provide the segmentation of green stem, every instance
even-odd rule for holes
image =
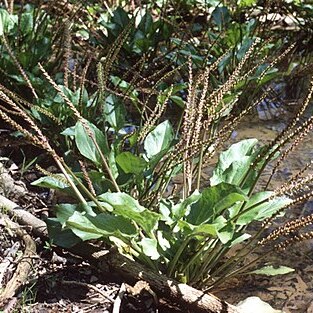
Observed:
[[[91,138],[100,156],[105,169],[107,172],[117,192],[120,192],[120,189],[113,175],[105,157],[102,152],[99,146],[94,137],[95,136],[91,136]]]
[[[69,184],[71,188],[74,192],[78,198],[81,203],[85,205],[87,205],[87,203],[85,199],[80,192],[76,186],[73,181],[68,174],[66,168],[65,170],[66,165],[62,163],[58,156],[53,156],[55,161],[65,177]]]
[[[256,244],[255,243],[254,247],[250,248],[252,244],[256,242],[256,241],[264,230],[263,226],[253,237],[245,246],[245,247],[237,252],[234,256],[230,258],[220,267],[213,273],[211,274],[217,277],[220,272],[230,271],[226,269],[228,268],[226,267],[230,268],[230,267],[235,261],[236,263],[238,262],[252,252],[258,248],[258,245]]]
[[[186,264],[183,268],[182,271],[183,272],[187,271],[190,266],[196,261],[203,252],[204,249],[208,247],[207,243],[211,240],[211,238],[207,238],[209,239],[206,239],[206,241],[201,247],[193,256]]]
[[[189,243],[191,239],[191,237],[187,237],[183,243],[182,243],[174,256],[174,257],[170,263],[167,271],[167,276],[172,277],[173,273],[178,261],[184,250]]]
[[[98,209],[102,212],[107,212],[107,210],[101,205],[97,199],[84,185],[76,176],[68,166],[64,163],[64,166],[82,190],[88,197],[89,199],[95,203]],[[87,204],[86,200],[84,198],[84,204]],[[73,184],[77,190],[78,190],[75,184]],[[71,187],[72,189],[72,186]]]
[[[266,257],[266,256],[274,251],[274,249],[272,249],[265,253],[255,259],[237,270],[236,270],[228,275],[224,275],[213,283],[213,284],[203,291],[206,292],[210,290],[214,287],[214,288],[223,283],[224,281],[229,280],[229,278],[239,274],[243,272],[257,262]],[[207,282],[206,280],[205,282]]]
[[[215,244],[214,248],[212,250],[208,249],[208,250],[205,254],[203,259],[202,264],[200,268],[197,272],[193,277],[192,281],[194,282],[198,281],[203,274],[208,265],[209,264],[210,264],[213,258],[218,245],[217,239],[216,239],[212,242],[212,246]]]

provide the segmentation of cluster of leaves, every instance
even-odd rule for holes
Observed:
[[[180,191],[170,193],[175,178],[185,174],[181,122],[188,107],[188,74],[186,63],[190,63],[189,73],[199,68],[198,81],[204,74],[200,70],[212,66],[217,60],[217,69],[208,74],[209,88],[203,83],[196,84],[194,94],[204,98],[211,92],[220,95],[208,131],[212,141],[225,119],[235,119],[232,110],[237,98],[256,100],[262,87],[280,74],[274,66],[279,59],[264,60],[266,54],[279,50],[281,41],[261,43],[248,60],[244,58],[253,47],[253,42],[265,34],[256,19],[250,18],[242,22],[237,21],[237,12],[230,6],[209,7],[210,15],[206,24],[196,19],[189,29],[182,13],[164,15],[170,8],[161,9],[154,3],[132,12],[119,7],[114,10],[101,11],[99,4],[87,4],[80,12],[73,14],[72,21],[67,15],[57,19],[51,7],[21,6],[18,15],[0,8],[1,61],[0,66],[3,75],[0,90],[25,109],[26,114],[39,122],[60,152],[62,159],[53,155],[63,173],[50,174],[37,180],[34,185],[59,190],[79,200],[72,203],[57,204],[55,216],[47,220],[50,236],[55,244],[69,248],[81,241],[96,239],[118,247],[120,252],[146,264],[155,270],[197,286],[212,285],[240,272],[247,267],[237,268],[239,261],[222,263],[227,252],[236,245],[241,245],[251,237],[246,228],[254,221],[262,221],[276,214],[293,201],[288,196],[278,195],[272,191],[254,192],[254,188],[266,164],[276,156],[276,147],[260,147],[256,139],[245,140],[234,145],[221,154],[210,181],[209,187],[184,194]],[[170,121],[161,113],[171,106],[182,116],[179,120]],[[71,44],[64,47],[57,40],[58,30],[67,32],[63,39]],[[201,170],[202,156],[198,154],[192,156],[192,163]],[[250,65],[242,76],[235,71],[247,61]],[[181,12],[194,5],[194,1],[181,2]],[[94,52],[93,56],[82,56],[86,50]],[[24,100],[20,99],[25,90],[30,93]],[[242,6],[254,3],[241,1]],[[38,63],[45,64],[46,73]],[[84,23],[80,17],[80,13],[86,18]],[[214,142],[205,148],[213,148]],[[80,43],[71,40],[71,35]]]
[[[220,276],[220,254],[224,255],[230,248],[241,243],[250,237],[245,228],[253,221],[261,221],[270,217],[293,201],[285,196],[273,197],[274,193],[269,191],[251,193],[251,187],[258,173],[256,169],[251,169],[250,164],[254,162],[264,148],[257,147],[257,139],[248,139],[233,145],[220,155],[219,161],[210,180],[211,186],[201,191],[197,190],[185,199],[177,201],[176,197],[162,198],[157,206],[142,205],[138,201],[145,203],[143,199],[149,192],[153,193],[157,186],[153,186],[153,170],[157,165],[162,166],[159,161],[164,155],[169,154],[175,142],[172,128],[169,122],[165,121],[153,129],[144,140],[142,153],[135,152],[139,147],[137,142],[130,151],[120,151],[113,146],[119,146],[124,139],[117,136],[110,150],[104,133],[91,124],[97,144],[104,153],[109,156],[110,167],[121,191],[113,192],[114,188],[101,169],[102,160],[92,140],[84,128],[81,122],[77,123],[72,134],[78,149],[82,155],[94,163],[98,169],[87,172],[96,192],[94,199],[86,204],[59,204],[56,208],[56,217],[48,219],[49,233],[54,243],[64,247],[71,247],[82,240],[101,239],[110,242],[119,247],[121,253],[130,254],[135,258],[147,264],[157,271],[162,271],[183,281],[198,285],[207,284],[208,273],[213,280]],[[55,175],[41,178],[32,184],[37,186],[46,187],[60,190],[73,196],[73,192],[65,181]],[[83,172],[72,173],[78,186],[84,182]],[[178,166],[167,179],[175,177],[180,171]],[[224,277],[230,269],[224,268]]]

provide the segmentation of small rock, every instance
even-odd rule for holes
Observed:
[[[54,251],[51,259],[51,262],[55,264],[65,264],[67,263],[67,259],[58,255],[57,255]]]
[[[239,308],[241,313],[252,313],[250,312],[257,313],[284,313],[283,311],[274,309],[267,303],[262,300],[258,297],[252,296],[254,297],[249,297],[239,303],[238,302],[237,308]]]

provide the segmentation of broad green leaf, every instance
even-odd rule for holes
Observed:
[[[138,231],[131,221],[121,216],[113,216],[105,213],[101,213],[96,216],[95,217],[91,216],[88,217],[91,222],[97,227],[110,233],[118,237],[124,237],[124,236],[128,237],[132,237],[136,235],[137,235]]]
[[[239,186],[242,182],[243,179],[248,172],[250,168],[251,163],[255,160],[257,156],[263,148],[255,148],[258,141],[257,139],[246,139],[234,144],[227,150],[221,153],[217,164],[215,168],[212,176],[210,182],[212,186],[216,185],[219,183],[224,182],[235,185]],[[251,185],[252,181],[256,174],[256,169],[250,172],[247,178],[243,188],[244,191],[248,192]]]
[[[66,222],[74,213],[77,209],[79,207],[75,204],[71,204],[63,203],[61,204],[56,205],[54,210],[58,221],[60,222],[62,226],[65,226]]]
[[[141,20],[137,28],[141,30],[144,34],[147,34],[151,32],[152,31],[153,23],[153,19],[150,13],[148,11],[141,19]]]
[[[114,11],[112,21],[112,23],[117,24],[123,29],[129,24],[130,20],[127,13],[123,8],[119,7]]]
[[[7,10],[3,9],[0,9],[0,36],[4,35],[5,33],[9,31],[13,28],[15,23],[17,23],[17,18],[16,20],[15,16],[9,14]]]
[[[235,226],[234,224],[229,222],[224,227],[217,231],[217,235],[220,240],[223,244],[225,244],[231,241],[233,238],[235,230]]]
[[[110,96],[106,97],[105,102],[103,109],[104,116],[106,121],[116,130],[120,129],[124,126],[125,122],[125,109],[123,104],[117,97],[113,95],[108,95]]]
[[[233,192],[227,195],[215,204],[213,208],[215,215],[217,215],[223,212],[225,209],[230,208],[235,204],[238,204],[238,202],[242,202],[248,200],[248,199],[244,194],[240,189],[236,188],[236,190],[237,192]],[[214,188],[214,187],[215,186],[211,187]],[[241,192],[243,193],[239,193],[239,192]]]
[[[228,243],[229,248],[230,248],[250,238],[252,236],[249,234],[245,234],[247,233],[242,234],[238,233],[238,234],[235,233],[231,241],[231,242]]]
[[[295,271],[295,269],[285,266],[280,266],[276,267],[272,266],[265,266],[261,268],[250,272],[247,274],[252,274],[265,275],[269,276],[282,275],[290,273]]]
[[[215,224],[201,224],[193,229],[192,234],[196,235],[198,234],[202,234],[209,235],[215,238],[216,238],[217,235],[216,226]]]
[[[67,220],[66,225],[68,227],[72,230],[74,234],[83,240],[98,239],[102,237],[107,237],[113,235],[120,238],[136,236],[137,231],[130,221],[120,216],[115,216],[104,213],[102,213],[94,217],[75,211],[73,215]]]
[[[28,34],[32,32],[33,31],[34,23],[33,17],[33,13],[26,13],[28,12],[21,14],[20,25],[21,30],[24,34]]]
[[[156,226],[159,219],[160,219],[160,215],[154,212],[148,210],[139,204],[139,202],[126,193],[119,192],[117,193],[112,193],[108,192],[98,196],[99,200],[104,202],[111,206],[115,214],[128,218],[136,223],[144,229],[147,233],[151,233]]]
[[[242,60],[248,51],[249,49],[252,45],[254,41],[250,38],[245,38],[240,47],[240,48],[236,54],[238,60]]]
[[[80,238],[84,241],[94,239],[98,239],[102,237],[110,235],[110,233],[98,228],[93,224],[91,223],[87,217],[79,212],[76,211],[66,222],[66,226],[72,230],[74,234]]]
[[[239,216],[236,222],[237,225],[246,225],[255,220],[261,221],[271,216],[278,211],[288,204],[292,203],[291,199],[284,196],[279,197],[275,197],[272,199],[270,199],[274,192],[266,191],[264,192],[260,192],[253,195],[244,207],[244,211],[250,208],[252,208],[245,213]]]
[[[181,218],[184,216],[189,214],[190,210],[190,206],[194,203],[195,203],[203,196],[196,190],[194,193],[180,203],[179,203],[175,205],[171,208],[173,218],[174,216],[176,220],[182,219]]]
[[[161,152],[166,151],[169,149],[174,138],[174,132],[171,125],[169,121],[164,121],[148,134],[144,142],[144,148],[148,159],[150,159],[157,155]]]
[[[31,185],[46,188],[53,189],[57,189],[61,190],[64,189],[69,188],[69,184],[65,181],[65,179],[64,175],[58,174],[57,176],[55,173],[54,177],[48,176],[42,177],[31,183]],[[59,175],[60,179],[56,179]]]
[[[72,126],[67,128],[59,134],[62,134],[60,135],[69,136],[75,136],[75,126]]]
[[[130,173],[138,175],[140,175],[144,170],[147,166],[147,163],[143,158],[136,156],[130,152],[123,152],[116,157],[116,162],[122,169],[126,174]]]
[[[230,184],[224,183],[217,184],[218,185],[206,188],[202,191],[200,199],[196,203],[192,204],[190,212],[187,217],[187,221],[192,224],[197,225],[204,223],[210,222],[212,223],[218,215],[222,213],[226,209],[232,206],[239,201],[243,201],[248,200],[240,188]]]
[[[77,147],[81,154],[99,166],[102,162],[99,151],[96,149],[96,145],[91,137],[92,136],[105,156],[109,154],[109,150],[107,141],[106,137],[96,126],[89,122],[85,121],[87,125],[88,129],[85,129],[82,122],[78,121],[75,126],[75,140]]]
[[[162,200],[159,207],[159,211],[161,215],[161,217],[160,219],[165,222],[169,225],[170,225],[175,222],[174,221],[171,217],[172,207],[174,205],[171,201],[163,199]]]
[[[47,228],[49,236],[53,243],[59,246],[64,248],[68,248],[72,247],[81,242],[81,239],[74,234],[71,229],[64,229],[61,224],[57,218],[49,218],[45,220],[45,221],[47,225]]]
[[[156,239],[144,238],[140,241],[140,244],[142,248],[144,254],[149,257],[153,260],[157,260],[160,256],[160,255],[157,249],[157,241]]]
[[[171,100],[181,108],[183,108],[181,109],[185,108],[185,102],[181,97],[174,95],[170,97]]]

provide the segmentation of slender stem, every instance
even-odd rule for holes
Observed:
[[[120,192],[120,189],[115,179],[107,162],[107,161],[94,137],[95,136],[91,136],[91,138],[100,156],[106,171],[107,171],[108,174],[117,192]]]
[[[229,222],[232,222],[238,220],[239,217],[249,211],[262,204],[267,202],[268,200],[269,202],[271,197],[267,197],[269,198],[264,199],[261,201],[254,204],[248,208],[244,209],[243,209],[247,203],[247,201],[244,201],[244,202],[241,208],[241,212],[240,210],[239,213],[231,218],[230,220],[229,218]]]
[[[243,266],[237,270],[236,270],[228,275],[224,275],[213,283],[213,284],[203,291],[206,292],[210,290],[214,287],[214,288],[223,283],[224,281],[229,280],[229,278],[239,274],[243,272],[257,262],[266,257],[266,256],[274,251],[274,248],[272,249],[258,257],[252,261]],[[206,280],[204,283],[207,282]]]
[[[84,185],[76,176],[68,166],[64,163],[64,166],[71,175],[76,182],[87,196],[95,203],[98,209],[102,212],[107,212],[107,210],[101,205],[97,199]],[[87,204],[86,200],[84,204]],[[75,184],[73,185],[77,188]]]
[[[174,257],[170,263],[167,271],[167,275],[170,277],[171,277],[179,259],[187,245],[188,245],[191,239],[191,237],[187,237],[183,243],[182,243],[174,256]]]
[[[225,272],[227,267],[229,268],[232,263],[240,261],[240,259],[242,259],[249,254],[258,248],[258,245],[256,244],[255,243],[254,247],[250,248],[253,243],[258,239],[261,234],[265,229],[263,227],[258,230],[258,231],[244,247],[240,250],[233,256],[227,260],[224,264],[215,271],[212,275],[217,276],[221,271]]]
[[[209,248],[205,255],[203,259],[203,260],[202,264],[200,268],[197,272],[193,277],[193,281],[195,281],[199,280],[202,275],[207,267],[208,263],[209,265],[210,263],[214,257],[216,249],[217,249],[218,244],[217,240],[219,239],[215,239],[212,243],[212,247],[215,244],[214,248],[211,251]]]
[[[202,169],[202,165],[204,153],[204,148],[205,147],[201,146],[200,154],[199,156],[198,167],[197,171],[198,169],[197,178],[196,185],[196,189],[200,190],[201,177]],[[205,141],[205,137],[204,135],[204,139]]]
[[[57,156],[53,156],[55,161],[65,177],[73,191],[74,191],[76,195],[82,204],[87,205],[87,203],[85,199],[80,192],[76,186],[73,181],[68,174],[64,166],[66,164],[62,164],[61,160]]]
[[[182,270],[183,272],[187,271],[190,266],[196,261],[203,252],[204,249],[208,247],[207,243],[211,240],[211,238],[207,238],[206,241],[201,247],[193,256],[184,266]]]

